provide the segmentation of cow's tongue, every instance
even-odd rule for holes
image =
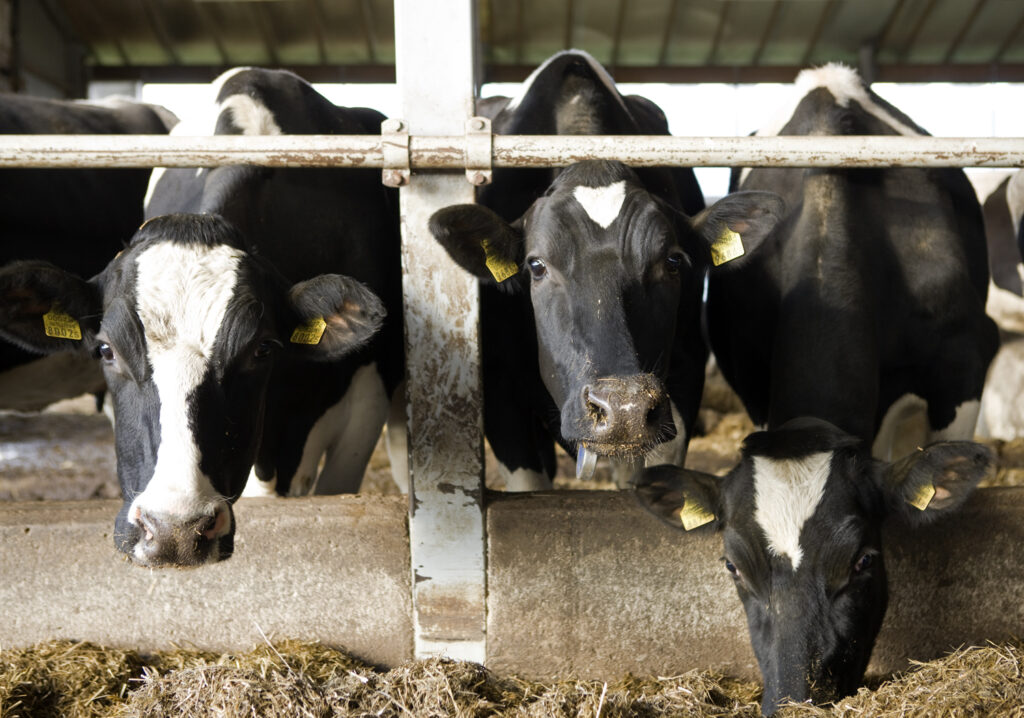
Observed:
[[[580,443],[578,447],[576,466],[576,479],[589,480],[593,477],[598,455]]]

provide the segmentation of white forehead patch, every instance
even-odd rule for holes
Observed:
[[[212,507],[221,499],[199,467],[199,451],[190,426],[189,396],[205,377],[219,331],[238,280],[238,267],[244,252],[230,247],[160,242],[144,251],[137,259],[136,300],[138,316],[143,326],[149,359],[159,400],[160,440],[154,473],[144,492],[136,497],[129,517],[133,520],[135,507],[165,515],[189,517],[212,512]]]
[[[621,180],[610,185],[596,188],[582,186],[578,186],[574,189],[573,196],[592,220],[606,230],[618,216],[625,198],[625,180]]]
[[[803,556],[799,540],[801,531],[805,523],[814,513],[822,497],[830,469],[832,452],[821,452],[797,459],[773,459],[761,456],[754,456],[755,520],[762,529],[768,542],[768,549],[774,554],[789,557],[794,571],[798,568]]]

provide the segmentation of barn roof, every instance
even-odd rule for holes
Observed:
[[[790,82],[800,67],[836,60],[858,65],[865,74],[877,81],[1024,81],[1024,3],[1017,0],[478,0],[484,81],[519,81],[554,51],[568,47],[584,48],[612,70],[618,81],[693,82]],[[227,67],[247,64],[290,67],[311,81],[393,82],[394,78],[394,16],[392,0],[40,0],[67,40],[82,44],[93,80],[207,81]]]

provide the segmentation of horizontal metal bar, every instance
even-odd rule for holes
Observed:
[[[587,159],[617,159],[632,166],[845,167],[1024,167],[1024,138],[957,138],[882,136],[807,137],[546,136],[493,135],[493,167],[558,167]],[[277,167],[342,167],[383,168],[383,149],[380,135],[226,136],[203,137],[147,135],[0,135],[0,167],[209,167],[239,163]],[[411,169],[465,169],[464,137],[410,136]]]
[[[805,65],[716,65],[671,66],[657,65],[620,65],[614,71],[616,82],[651,82],[681,84],[706,83],[791,83]],[[901,64],[884,62],[879,65],[875,82],[899,82],[908,83],[941,82],[984,83],[991,82],[1024,82],[1024,62],[934,64]],[[234,66],[209,64],[165,65],[106,65],[92,64],[88,69],[93,80],[132,80],[150,83],[208,83]],[[395,68],[389,64],[291,64],[278,66],[291,70],[310,82],[395,83]],[[536,68],[536,64],[502,64],[490,63],[483,66],[483,82],[523,82]]]

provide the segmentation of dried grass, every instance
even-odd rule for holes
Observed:
[[[288,641],[262,645],[246,653],[218,655],[185,647],[148,656],[83,643],[53,641],[29,649],[0,651],[0,718],[106,716],[118,718],[191,718],[248,716],[442,718],[482,718],[491,716],[590,718],[651,718],[669,716],[758,717],[760,687],[701,670],[665,678],[639,678],[628,676],[614,682],[588,681],[533,682],[498,676],[478,664],[439,659],[411,662],[384,673],[342,652],[316,643]],[[780,715],[789,718],[876,716],[880,718],[995,715],[1024,718],[1024,651],[1019,643],[962,649],[936,661],[917,664],[904,674],[829,706],[796,705],[784,708]]]

